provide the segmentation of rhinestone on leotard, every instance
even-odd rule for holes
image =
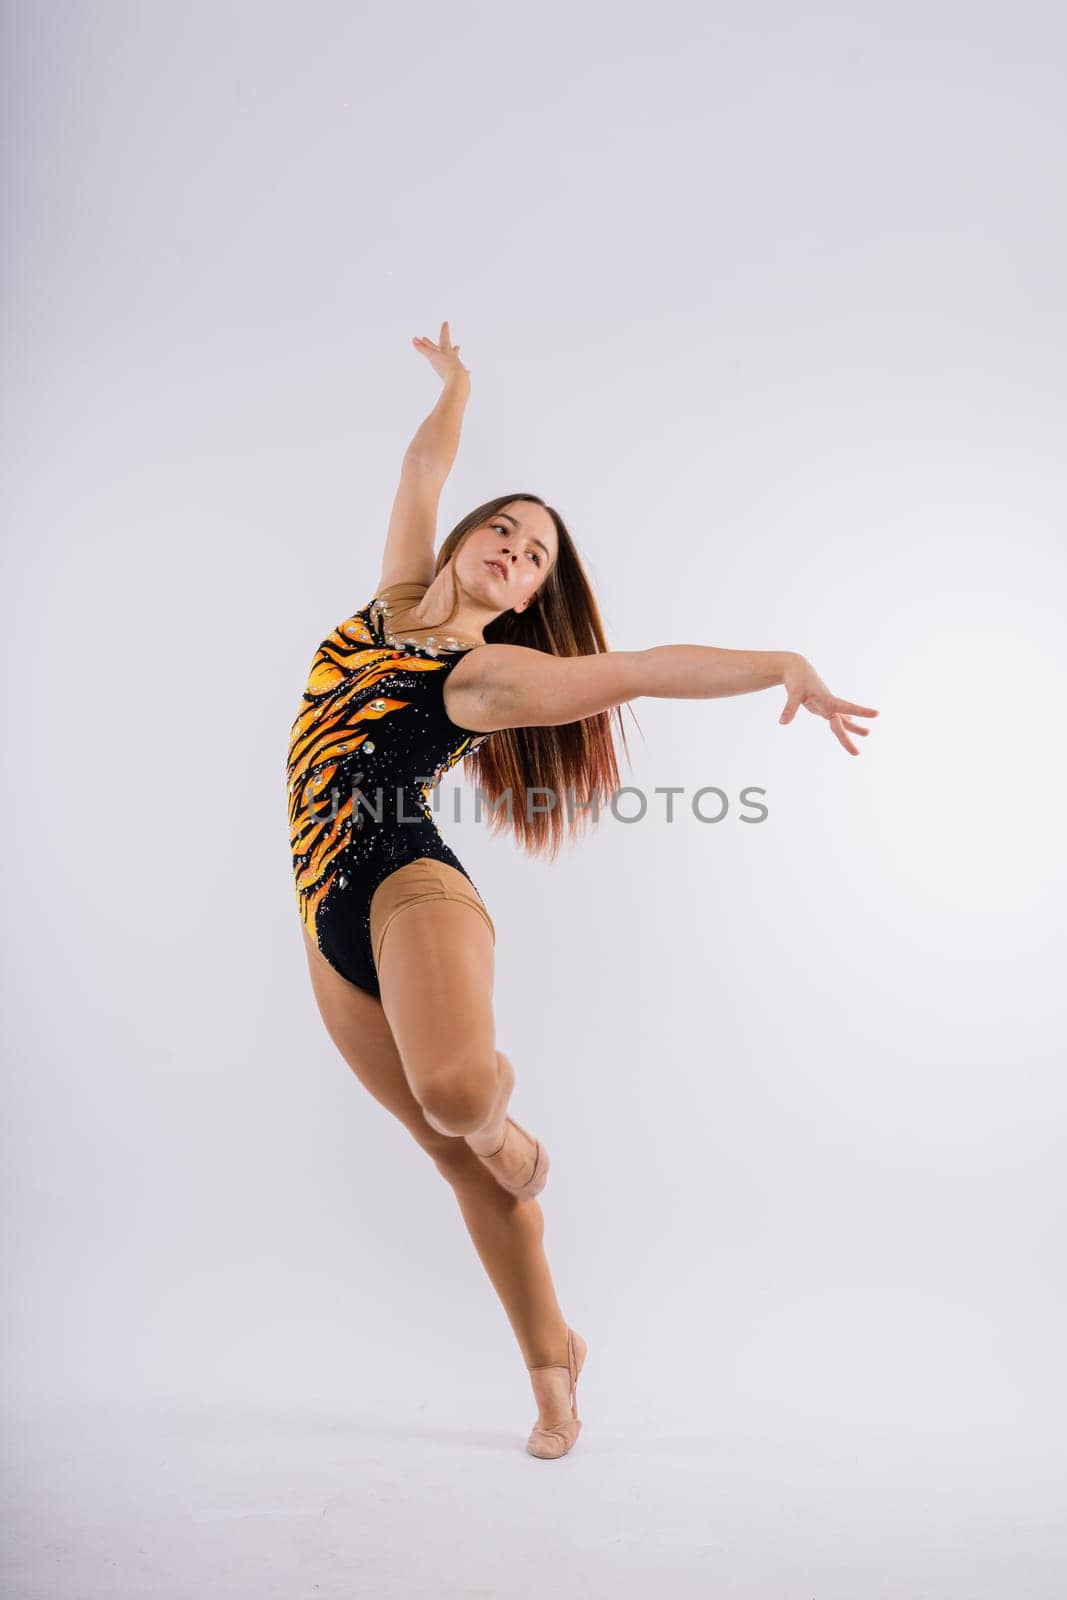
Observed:
[[[373,741],[365,740],[361,748],[367,753],[372,753],[375,748]]]

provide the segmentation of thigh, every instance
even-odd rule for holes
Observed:
[[[411,1091],[397,1045],[380,1001],[339,974],[323,956],[304,927],[303,934],[313,992],[327,1032],[351,1070],[373,1097],[404,1123],[421,1145],[436,1156],[452,1146],[463,1145],[463,1139],[439,1133],[426,1122],[420,1105]]]
[[[444,1068],[460,1068],[469,1061],[493,1061],[496,1046],[492,1003],[496,938],[489,915],[469,880],[458,870],[440,861],[420,859],[399,869],[380,885],[371,901],[370,916],[382,1005],[409,1079],[416,1087]]]

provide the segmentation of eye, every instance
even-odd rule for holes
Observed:
[[[542,558],[538,551],[532,551],[531,554],[535,563],[539,568],[542,564]],[[492,531],[498,531],[505,533],[510,530],[504,525],[500,524],[491,524]]]

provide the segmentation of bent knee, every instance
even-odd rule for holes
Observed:
[[[420,1083],[419,1101],[425,1113],[452,1135],[462,1135],[474,1132],[483,1126],[492,1112],[498,1089],[498,1069],[494,1054],[464,1059],[437,1066]]]

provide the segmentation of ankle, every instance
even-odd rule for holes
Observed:
[[[560,1333],[544,1345],[538,1353],[538,1359],[531,1363],[527,1362],[527,1369],[531,1374],[561,1368],[565,1371],[569,1371],[568,1348],[568,1329],[565,1323]],[[562,1352],[558,1356],[555,1352]]]

